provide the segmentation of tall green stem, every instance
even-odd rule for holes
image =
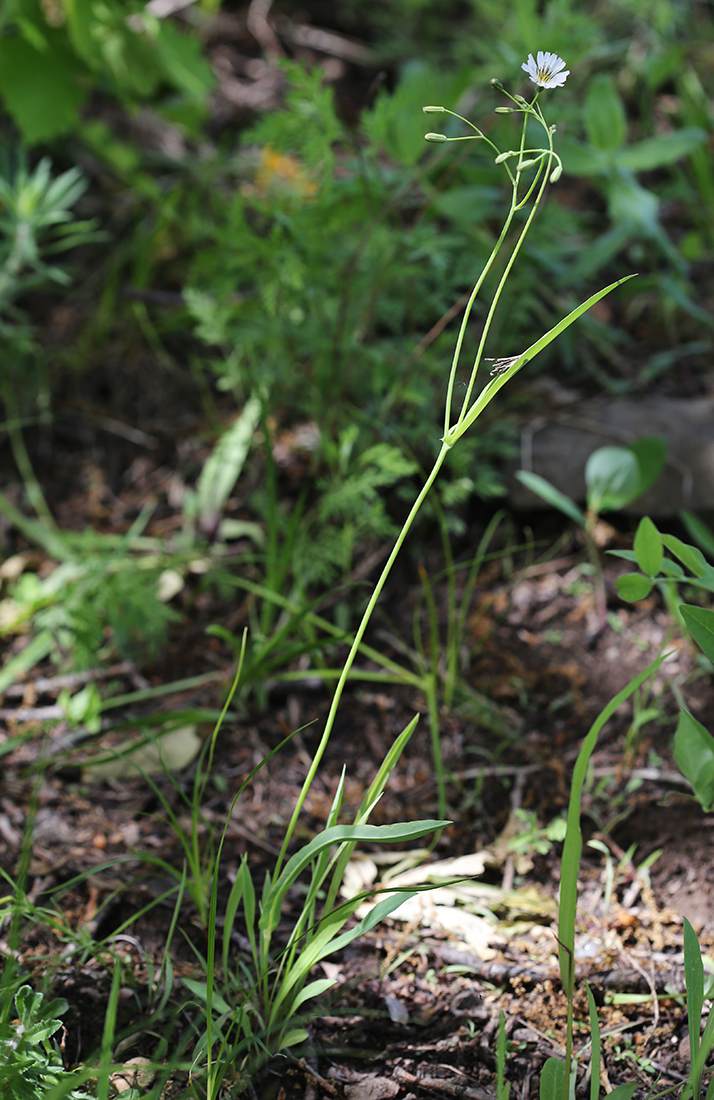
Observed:
[[[416,499],[377,582],[359,626],[337,683],[323,733],[295,805],[278,858],[274,874],[278,876],[299,816],[332,732],[339,703],[350,672],[372,614],[396,559],[417,514],[436,479],[451,446],[467,427],[463,420],[473,411],[469,407],[478,369],[488,333],[500,295],[543,196],[554,154],[552,135],[537,104],[537,95],[532,104],[519,101],[519,108],[525,112],[519,149],[517,154],[499,154],[500,161],[514,155],[518,157],[515,176],[506,165],[513,188],[510,210],[499,238],[469,298],[461,325],[453,357],[447,389],[445,416],[445,438],[431,472]],[[450,425],[454,385],[467,324],[476,298],[506,236],[515,213],[528,202],[540,179],[541,183],[535,201],[496,290],[487,316],[466,394],[459,417],[453,429]],[[524,156],[528,116],[534,116],[547,131],[549,148],[539,152],[539,166],[534,179],[523,198],[518,200],[518,191]],[[477,130],[477,136],[484,139],[495,149],[491,141]],[[434,717],[432,713],[432,738],[439,735],[434,729]],[[457,427],[463,430],[454,436]],[[443,802],[443,789],[440,793]]]
[[[383,588],[414,520],[435,481],[450,448],[447,444],[443,443],[432,470],[414,503],[378,580],[356,633],[335,690],[323,734],[303,784],[286,832],[273,876],[277,878],[298,818],[331,734],[340,700],[351,668],[370,619]]]

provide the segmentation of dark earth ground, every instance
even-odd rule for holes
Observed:
[[[654,657],[672,626],[656,595],[634,607],[619,602],[613,584],[624,563],[605,558],[610,617],[606,631],[592,640],[593,599],[582,546],[555,521],[519,515],[514,544],[530,529],[538,549],[483,566],[464,637],[465,681],[473,693],[440,717],[452,820],[434,855],[440,859],[478,854],[484,891],[469,900],[488,926],[449,932],[429,905],[406,921],[388,920],[320,970],[339,982],[310,1025],[311,1045],[300,1060],[276,1059],[246,1095],[284,1100],[494,1097],[497,1015],[503,1010],[511,1046],[507,1071],[514,1097],[537,1097],[540,1067],[549,1055],[563,1052],[565,1008],[558,978],[554,919],[560,845],[532,835],[529,845],[515,811],[527,811],[543,826],[565,811],[573,762],[590,723],[618,690]],[[671,751],[674,706],[665,682],[682,683],[688,705],[705,724],[714,712],[714,693],[687,646],[676,634],[650,700],[659,715],[628,740],[633,708],[624,707],[606,727],[595,754],[584,803],[584,836],[607,849],[584,848],[577,935],[579,975],[590,982],[599,1005],[609,1086],[637,1077],[643,1097],[654,1076],[671,1086],[687,1076],[687,1023],[682,1001],[682,916],[691,919],[706,954],[714,942],[711,826],[674,767]],[[36,988],[46,979],[70,1004],[63,1044],[67,1066],[88,1057],[99,1041],[111,979],[106,956],[93,946],[113,935],[129,914],[149,906],[171,883],[131,855],[148,850],[180,867],[182,855],[157,796],[144,781],[130,777],[94,781],[81,770],[95,749],[91,739],[42,775],[27,888],[35,905],[52,905],[52,889],[64,887],[54,904],[87,949],[71,949],[46,925],[28,925],[18,960]],[[105,361],[79,379],[53,379],[53,422],[27,437],[46,496],[61,528],[124,532],[151,495],[159,502],[146,534],[166,538],[181,527],[180,509],[171,505],[171,479],[193,477],[208,453],[193,386],[117,333]],[[216,745],[215,770],[224,783],[210,786],[203,810],[208,823],[221,827],[240,780],[294,728],[304,727],[254,778],[229,826],[220,879],[222,898],[244,852],[258,884],[273,862],[329,706],[329,693],[308,683],[272,691],[264,709],[250,696],[237,719],[226,722]],[[417,711],[424,715],[372,819],[376,824],[438,816],[424,697],[409,688],[376,690],[369,685],[349,688],[296,839],[303,841],[323,825],[343,763],[347,773],[344,819],[356,808],[394,738]],[[201,590],[197,581],[175,598],[185,615],[160,663],[149,668],[126,666],[110,678],[115,694],[211,671],[220,675],[214,685],[165,697],[162,708],[219,705],[234,672],[233,654],[204,628],[219,622],[238,634],[248,619],[248,607]],[[120,1025],[128,1028],[146,1013],[147,964],[160,965],[172,910],[160,904],[149,908],[110,944],[126,961]],[[3,758],[0,770],[0,867],[14,874],[31,804],[33,766],[48,747],[38,722],[35,735]],[[370,643],[399,659],[395,639],[412,644],[411,610],[420,590],[411,550],[388,588],[370,634]],[[60,687],[50,664],[33,670],[19,694],[6,693],[3,708],[37,708],[55,703]],[[70,347],[85,320],[64,305],[47,314],[43,343]],[[202,977],[185,939],[171,942],[179,998],[181,977]],[[458,556],[467,561],[489,517],[473,513]],[[436,537],[418,555],[433,576],[444,567]],[[188,909],[183,930],[205,955],[205,935]],[[118,1052],[121,1057],[152,1054],[153,1035]],[[145,433],[143,446],[116,433],[122,422]],[[9,716],[0,742],[32,725]],[[181,811],[175,787],[158,776],[161,793]],[[50,749],[68,733],[60,723],[46,733]],[[631,545],[624,519],[610,545]],[[287,930],[301,902],[295,893],[284,915]],[[12,551],[28,549],[10,530],[3,537]],[[585,1032],[587,1009],[581,984],[577,1013]],[[17,482],[3,448],[3,481]],[[349,114],[349,79],[338,89]],[[184,790],[191,789],[190,767],[178,777]],[[5,642],[6,658],[27,640]],[[649,872],[637,868],[661,848]],[[654,988],[658,1000],[636,1000]],[[128,861],[99,870],[121,856]]]

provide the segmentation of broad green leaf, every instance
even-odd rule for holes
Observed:
[[[711,568],[699,549],[683,542],[674,536],[666,534],[662,536],[663,545],[697,578],[704,576]]]
[[[589,177],[606,173],[612,166],[612,154],[587,143],[570,138],[564,141],[563,150],[563,161],[565,172],[573,175]]]
[[[690,127],[680,129],[668,134],[644,140],[617,151],[615,155],[618,167],[637,172],[647,171],[673,163],[697,149],[707,138],[706,132],[700,128]]]
[[[195,100],[203,100],[212,90],[215,84],[215,79],[212,68],[202,55],[202,44],[198,36],[181,33],[171,21],[162,19],[158,21],[158,33],[155,39],[155,47],[162,66],[167,76],[177,89]]]
[[[553,1057],[549,1057],[542,1068],[539,1086],[539,1094],[540,1100],[566,1100],[568,1093],[566,1077],[566,1067],[565,1062]]]
[[[585,515],[574,501],[561,492],[546,479],[529,471],[520,470],[516,472],[516,478],[532,492],[539,496],[547,503],[561,511],[579,525],[584,528],[586,520]]]
[[[714,739],[705,728],[687,710],[681,710],[674,742],[674,754],[676,765],[691,785],[697,800],[708,813],[714,806]]]
[[[437,69],[417,60],[406,63],[402,69],[396,89],[390,92],[384,89],[378,94],[373,107],[361,115],[360,128],[371,144],[378,149],[387,151],[393,161],[411,168],[421,158],[428,147],[424,140],[424,117],[422,110],[426,89],[433,102],[451,109],[455,108],[459,98],[472,80],[472,70],[463,67],[447,66]]]
[[[607,446],[598,449],[589,456],[585,470],[588,506],[593,512],[598,513],[608,510],[618,510],[635,499],[639,491],[639,466],[635,455],[626,447]]]
[[[254,920],[255,910],[255,898],[252,880],[247,864],[247,857],[244,855],[232,886],[226,906],[224,919],[223,936],[222,963],[224,975],[227,973],[228,961],[235,918],[245,891],[252,892],[252,902],[248,899],[244,900],[245,919],[253,950],[254,962],[256,961]],[[252,911],[249,915],[249,907]]]
[[[43,998],[43,993],[35,993],[29,985],[23,985],[17,991],[15,998],[15,1002],[18,1014],[24,1027],[29,1026],[40,1010]]]
[[[48,27],[46,32],[51,38],[50,49],[39,51],[27,41],[27,37],[5,35],[0,38],[0,98],[27,143],[31,145],[50,140],[68,132],[76,126],[79,120],[79,110],[86,94],[77,78],[77,63]]]
[[[92,34],[93,18],[92,14],[93,0],[63,0],[63,7],[72,46],[83,59],[91,64],[96,48],[96,43]]]
[[[612,76],[606,72],[597,75],[591,80],[584,107],[584,124],[590,142],[595,148],[603,150],[614,150],[623,145],[627,135],[627,124],[624,106]]]
[[[634,550],[638,566],[648,577],[653,578],[660,572],[663,556],[663,546],[661,537],[656,527],[650,518],[645,515],[639,523],[634,540]]]
[[[606,187],[609,214],[615,225],[623,226],[632,235],[647,237],[655,236],[659,229],[659,214],[660,200],[654,192],[645,188],[630,174],[612,176],[607,180]]]
[[[680,563],[664,557],[661,567],[661,574],[667,577],[677,579],[686,579],[686,574]]]
[[[23,1034],[22,1039],[23,1044],[36,1044],[42,1042],[55,1034],[58,1029],[62,1027],[62,1020],[48,1020],[50,1021],[36,1023],[26,1029]]]
[[[634,1081],[619,1085],[608,1094],[608,1100],[631,1100],[639,1085],[638,1081]]]
[[[714,610],[699,607],[694,605],[682,604],[679,609],[686,624],[697,644],[702,650],[710,661],[714,662]]]
[[[286,1049],[304,1042],[309,1038],[309,1034],[304,1028],[298,1028],[287,1031],[280,1041],[280,1050]]]
[[[709,526],[693,513],[685,510],[680,513],[681,519],[687,529],[688,533],[710,559],[714,560],[714,533]]]
[[[628,449],[634,453],[638,463],[640,479],[639,490],[639,495],[644,494],[660,475],[665,465],[667,453],[667,442],[663,437],[653,436],[642,438],[628,445]]]

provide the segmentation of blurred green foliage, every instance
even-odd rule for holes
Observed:
[[[345,121],[321,67],[282,61],[286,89],[282,107],[239,127],[210,125],[207,96],[216,85],[203,35],[216,5],[195,5],[191,15],[160,19],[138,0],[10,0],[0,13],[0,99],[21,140],[34,147],[70,134],[62,148],[89,165],[92,203],[115,239],[102,260],[103,287],[71,365],[80,371],[105,359],[107,344],[130,329],[178,373],[193,375],[217,437],[210,464],[186,495],[182,552],[199,544],[248,537],[243,559],[253,581],[294,596],[350,578],[360,546],[389,537],[421,468],[428,467],[439,445],[442,391],[460,307],[499,232],[504,203],[503,170],[478,142],[458,147],[425,145],[423,104],[440,103],[473,117],[503,149],[513,145],[512,119],[493,112],[502,101],[491,76],[518,92],[527,85],[520,63],[541,46],[564,55],[572,74],[552,105],[566,173],[552,189],[505,290],[486,353],[495,358],[518,353],[600,284],[640,270],[615,300],[568,331],[528,371],[552,371],[610,392],[636,392],[686,359],[697,367],[710,355],[712,321],[699,289],[714,247],[714,171],[710,157],[713,22],[694,0],[604,0],[585,9],[572,0],[438,3],[433,0],[350,0],[328,11],[316,4],[313,21],[366,40],[387,78],[372,80],[357,121]],[[487,420],[451,454],[442,496],[448,530],[459,533],[464,502],[499,494],[498,461],[514,451],[515,430],[507,414]],[[68,227],[37,225],[35,259],[21,258],[13,302],[57,273],[40,255],[77,242]],[[178,130],[185,152],[172,157],[141,144],[130,127],[113,123],[145,104]],[[287,482],[272,453],[288,429],[311,439],[299,452],[300,485]],[[262,438],[264,480],[240,495],[248,503],[239,521],[222,516],[232,491],[250,481],[251,446]],[[19,225],[11,200],[13,177],[8,170],[0,202],[7,265]],[[254,434],[216,414],[232,397],[238,414],[250,407]],[[151,304],[151,292],[167,288],[184,303],[173,309]],[[32,347],[32,331],[15,314],[15,346]],[[466,339],[466,353],[475,348],[482,317],[477,306]],[[38,515],[43,506],[26,464],[21,474]],[[128,304],[120,292],[126,285],[148,297]],[[59,179],[80,189],[71,168]],[[64,195],[66,210],[80,194]]]
[[[171,105],[174,116],[183,108],[202,103],[214,84],[212,70],[202,55],[200,38],[180,32],[171,20],[155,18],[143,3],[118,0],[6,0],[0,13],[0,99],[28,145],[42,143],[81,127],[81,112],[94,90],[110,95],[128,106],[170,91],[177,99]]]

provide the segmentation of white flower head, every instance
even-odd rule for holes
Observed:
[[[530,53],[527,61],[520,67],[527,72],[531,80],[541,88],[554,88],[563,86],[569,74],[569,70],[562,71],[566,62],[554,53],[538,51],[537,56],[537,62]]]

